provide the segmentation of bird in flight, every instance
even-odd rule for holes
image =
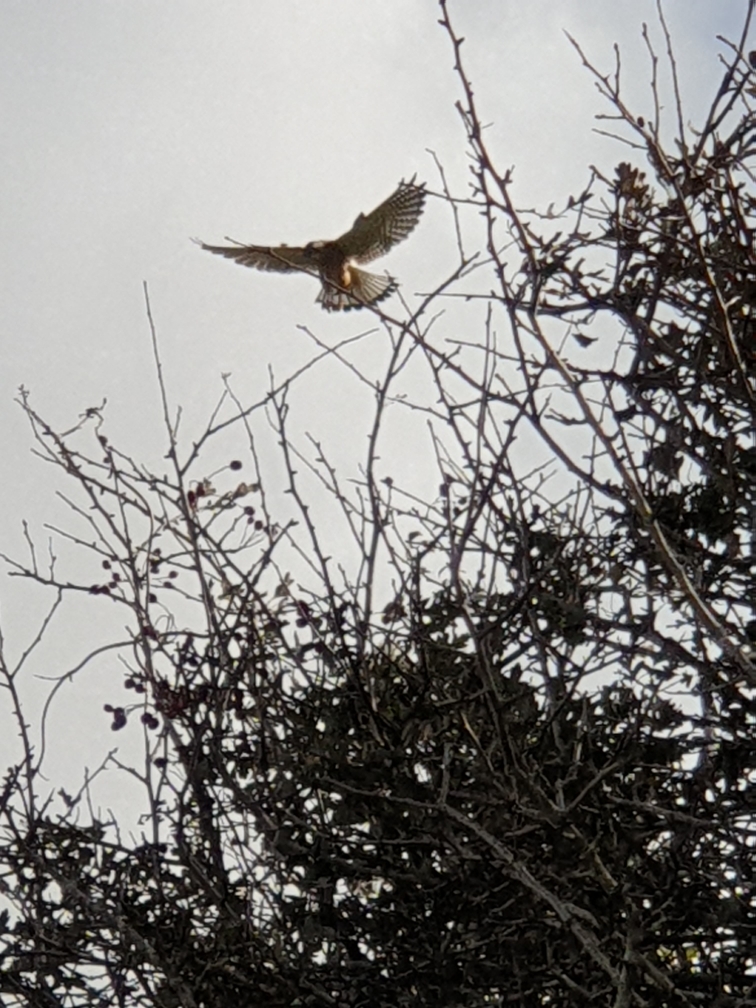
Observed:
[[[265,271],[286,272],[304,272],[319,276],[322,286],[316,301],[329,311],[356,309],[378,303],[397,289],[398,282],[389,275],[377,275],[358,268],[356,264],[364,264],[384,255],[396,244],[408,237],[417,224],[423,210],[426,194],[424,184],[415,184],[414,178],[408,182],[402,181],[391,196],[370,213],[359,215],[349,231],[332,241],[314,241],[302,247],[282,245],[274,247],[253,245],[214,246],[195,240],[204,250],[235,260],[242,265]]]

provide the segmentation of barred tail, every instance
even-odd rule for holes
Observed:
[[[342,289],[325,279],[316,301],[327,311],[349,310],[362,307],[369,304],[375,304],[387,297],[397,289],[398,283],[394,278],[388,275],[381,276],[364,271],[350,265],[348,270],[350,282],[349,290]]]

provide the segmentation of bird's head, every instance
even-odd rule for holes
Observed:
[[[314,241],[305,245],[303,250],[305,257],[315,264],[319,262],[322,250],[327,243],[323,241]]]

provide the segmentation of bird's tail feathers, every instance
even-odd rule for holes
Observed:
[[[328,311],[348,310],[378,303],[395,291],[398,287],[397,281],[387,274],[383,276],[369,273],[350,264],[349,271],[351,283],[348,291],[324,279],[322,288],[316,300]]]

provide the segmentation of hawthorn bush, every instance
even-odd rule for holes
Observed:
[[[666,143],[656,86],[651,120],[626,108],[616,74],[602,74],[584,58],[631,153],[606,177],[594,169],[585,190],[548,215],[516,209],[511,180],[490,155],[457,35],[442,0],[439,15],[454,51],[471,172],[470,192],[460,197],[439,184],[454,223],[465,213],[484,222],[482,246],[468,250],[457,228],[459,265],[403,317],[373,311],[390,353],[384,374],[359,374],[376,392],[360,479],[344,481],[320,443],[303,447],[289,429],[294,380],[272,388],[265,401],[247,405],[229,388],[201,439],[182,445],[165,395],[166,471],[135,462],[110,442],[99,410],[61,434],[22,396],[39,453],[59,469],[70,486],[71,539],[95,575],[71,578],[54,563],[9,561],[11,574],[32,579],[60,597],[87,592],[93,607],[119,605],[131,633],[121,652],[127,672],[106,710],[115,731],[144,732],[145,764],[127,769],[145,788],[141,836],[131,838],[87,803],[88,786],[53,800],[19,695],[17,670],[2,662],[5,692],[16,712],[23,752],[6,774],[0,800],[0,989],[3,1005],[219,1008],[250,1006],[704,1006],[756,1006],[754,875],[754,542],[756,538],[754,80],[745,43],[754,4],[749,4],[741,41],[726,45],[722,83],[702,124],[686,127],[681,94],[672,95],[678,130]],[[422,499],[380,457],[388,417],[399,412],[424,435],[391,461],[399,472],[430,445],[438,468],[437,487]],[[264,429],[280,444],[290,511],[280,515],[256,447]],[[314,485],[330,504],[339,532],[329,531],[310,497]],[[345,345],[332,350],[352,370]]]

